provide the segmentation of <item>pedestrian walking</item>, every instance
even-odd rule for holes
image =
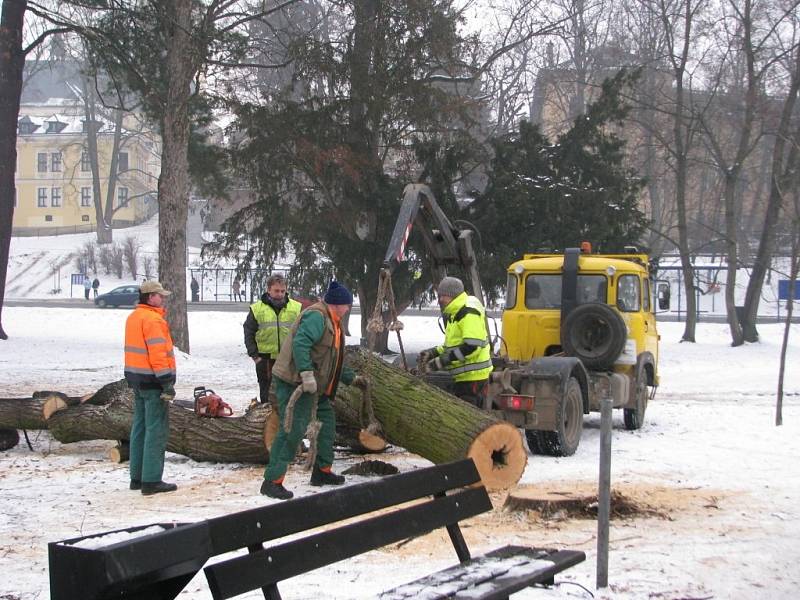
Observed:
[[[259,386],[259,398],[261,403],[268,403],[273,368],[282,346],[288,337],[292,326],[302,310],[301,304],[288,296],[286,279],[281,274],[273,274],[267,280],[267,290],[261,297],[259,301],[251,305],[246,319],[243,325],[245,346],[248,356],[253,360]]]
[[[89,295],[92,288],[92,283],[88,276],[89,275],[84,275],[84,283],[83,281],[85,299],[89,301]]]
[[[192,279],[190,285],[192,297],[192,302],[199,302],[199,284],[194,275],[192,275]]]
[[[96,274],[92,282],[93,298],[97,298],[99,292],[100,282]]]
[[[290,462],[294,457],[314,412],[318,421],[312,428],[317,450],[310,481],[315,486],[344,484],[344,476],[333,473],[332,468],[334,457],[335,415],[331,404],[340,380],[346,384],[364,388],[368,383],[367,377],[357,375],[343,364],[345,339],[341,318],[352,306],[353,294],[344,286],[332,281],[322,301],[314,304],[303,311],[291,329],[290,336],[282,347],[273,369],[280,425],[270,451],[269,463],[265,472],[260,494],[279,499],[289,499],[294,495],[282,485]],[[291,420],[289,433],[286,432],[287,418]]]
[[[165,314],[164,303],[169,293],[158,281],[144,281],[140,287],[139,303],[127,319],[125,329],[125,378],[134,392],[134,410],[130,438],[130,490],[141,490],[142,495],[149,495],[177,490],[177,485],[163,481],[164,456],[169,432],[169,403],[173,401],[175,396],[176,367],[173,344]]]
[[[234,301],[242,301],[241,294],[241,284],[239,276],[237,275],[234,280],[232,284],[232,288]]]

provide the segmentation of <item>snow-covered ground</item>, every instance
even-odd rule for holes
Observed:
[[[726,325],[699,324],[696,344],[679,344],[682,323],[662,323],[661,387],[640,432],[624,431],[621,414],[615,414],[612,468],[614,488],[650,508],[649,514],[612,522],[609,589],[595,592],[595,523],[574,519],[542,521],[531,514],[503,510],[504,493],[493,493],[495,510],[467,522],[463,532],[475,553],[512,543],[580,549],[587,553],[587,561],[556,578],[563,583],[552,590],[527,590],[514,598],[592,597],[630,599],[726,598],[787,599],[800,597],[800,476],[796,467],[800,456],[800,326],[794,325],[788,363],[783,427],[774,427],[774,404],[782,326],[761,325],[762,342],[731,349]],[[39,600],[48,597],[47,543],[96,532],[166,521],[193,521],[271,502],[258,494],[262,469],[254,466],[200,463],[169,453],[164,477],[179,484],[177,493],[146,497],[127,489],[127,467],[109,462],[104,455],[113,442],[89,442],[61,445],[44,432],[30,432],[34,452],[23,443],[0,457],[0,600]],[[72,309],[5,307],[2,320],[12,338],[0,344],[0,397],[29,396],[33,390],[55,389],[72,394],[85,393],[121,376],[123,325],[129,310]],[[435,533],[400,546],[396,545],[288,581],[280,587],[284,598],[364,598],[456,561],[445,534]],[[187,398],[196,384],[212,387],[240,412],[258,391],[251,361],[245,356],[241,328],[245,312],[190,312],[191,354],[178,354],[178,393]],[[576,456],[565,458],[531,456],[520,485],[560,490],[595,486],[598,468],[599,416],[585,418],[584,436]],[[434,317],[405,317],[404,345],[415,352],[440,340]],[[292,467],[285,485],[300,495],[318,493],[300,467]],[[396,448],[382,458],[405,470],[429,463]],[[179,598],[198,600],[211,598],[202,575],[192,581]],[[342,470],[360,459],[340,454],[334,468]]]

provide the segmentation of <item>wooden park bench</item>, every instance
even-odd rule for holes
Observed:
[[[75,587],[86,600],[113,598],[174,598],[208,558],[245,548],[249,551],[203,568],[214,600],[229,598],[260,588],[267,600],[280,600],[279,582],[389,544],[422,535],[442,527],[446,528],[460,564],[382,593],[380,599],[416,598],[424,591],[424,598],[503,598],[533,584],[552,584],[556,574],[586,559],[584,552],[513,546],[507,546],[473,559],[459,528],[460,521],[491,510],[493,506],[471,459],[417,470],[228,515],[109,546],[113,559],[96,560],[90,572],[101,589],[94,595],[85,594],[87,586]],[[51,599],[72,598],[70,587],[82,579],[78,557],[73,553],[62,558],[63,565],[70,565],[68,574],[54,562],[53,545],[65,546],[65,542],[50,543]],[[143,554],[131,548],[136,545],[147,545]],[[161,536],[158,552],[153,542]],[[375,512],[379,514],[351,520]]]

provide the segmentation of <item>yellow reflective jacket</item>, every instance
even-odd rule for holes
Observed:
[[[449,303],[443,311],[445,320],[445,343],[437,348],[437,354],[449,361],[444,367],[450,372],[456,382],[477,381],[487,379],[492,371],[491,355],[486,324],[485,309],[477,298],[462,292]]]

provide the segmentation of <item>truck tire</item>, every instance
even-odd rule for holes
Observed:
[[[578,305],[569,313],[561,327],[561,345],[566,355],[579,358],[587,368],[601,370],[610,369],[623,350],[626,342],[627,330],[624,322],[619,314],[606,304],[596,303]]]
[[[570,377],[562,400],[559,404],[557,415],[558,427],[557,431],[526,430],[526,436],[529,447],[532,453],[554,456],[572,456],[576,451],[580,442],[583,425],[583,396],[580,384],[576,378]]]
[[[624,408],[624,422],[626,430],[637,430],[641,428],[643,424],[649,396],[648,377],[644,367],[637,369],[634,393],[635,395],[635,408]]]

